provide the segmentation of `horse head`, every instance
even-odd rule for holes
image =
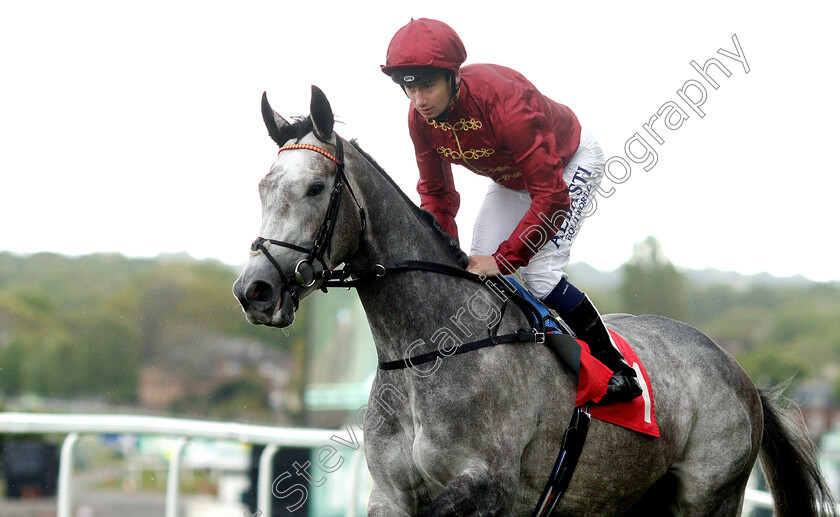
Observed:
[[[262,99],[262,114],[270,136],[280,148],[276,161],[258,186],[263,211],[260,236],[252,245],[251,257],[234,285],[234,292],[250,323],[285,327],[293,323],[299,301],[319,287],[320,271],[335,269],[356,251],[364,224],[364,214],[345,176],[344,142],[333,130],[334,118],[329,102],[321,90],[313,85],[309,116],[290,123],[272,109],[264,92]],[[340,202],[349,195],[351,199]]]

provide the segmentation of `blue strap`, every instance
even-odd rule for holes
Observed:
[[[540,315],[545,323],[546,332],[563,332],[562,328],[548,308],[540,301],[536,298],[519,282],[513,276],[505,276],[504,278],[509,284],[515,288],[518,294],[534,306],[536,310]],[[532,321],[533,326],[538,326],[538,322]]]

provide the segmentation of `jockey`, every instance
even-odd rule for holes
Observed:
[[[422,207],[430,211],[449,234],[458,238],[455,217],[461,202],[450,170],[453,163],[492,179],[476,220],[467,271],[480,275],[514,274],[519,268],[526,287],[559,315],[590,348],[594,356],[614,371],[605,400],[631,400],[642,393],[636,374],[615,346],[598,312],[587,296],[569,283],[562,268],[568,264],[571,245],[578,234],[604,172],[604,156],[596,139],[582,128],[571,109],[542,95],[525,77],[511,69],[489,63],[461,66],[466,59],[466,49],[456,32],[444,22],[423,18],[411,21],[395,33],[389,45],[382,71],[401,87],[410,100],[409,130],[415,149],[420,178],[417,185]]]

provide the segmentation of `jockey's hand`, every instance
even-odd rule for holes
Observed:
[[[500,276],[501,273],[495,260],[492,256],[474,255],[469,257],[469,263],[467,267],[467,271],[477,275],[492,276]]]

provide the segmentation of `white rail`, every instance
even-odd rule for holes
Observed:
[[[106,434],[171,436],[178,438],[169,462],[166,499],[166,517],[177,517],[179,497],[179,474],[181,455],[189,439],[201,438],[225,440],[266,446],[259,460],[257,499],[261,515],[271,515],[273,474],[272,467],[274,454],[282,447],[316,448],[329,444],[333,436],[342,434],[341,430],[275,427],[184,419],[126,415],[58,414],[42,414],[7,412],[0,412],[0,434],[67,434],[61,446],[57,500],[57,517],[71,517],[72,501],[73,449],[80,435],[85,434],[101,435]],[[358,478],[361,474],[360,461],[352,461],[351,486],[358,486]],[[347,515],[351,517],[355,514],[355,504],[348,504]],[[363,453],[363,441],[359,435],[359,447],[354,456]]]
[[[328,444],[334,435],[343,433],[339,430],[272,427],[223,422],[127,415],[43,414],[0,412],[0,434],[67,434],[61,448],[57,500],[57,517],[72,517],[72,501],[73,449],[81,434],[110,434],[170,436],[179,438],[169,461],[165,517],[176,517],[179,500],[179,474],[181,455],[189,439],[201,438],[225,440],[266,446],[259,460],[258,471],[257,506],[262,515],[272,515],[272,459],[281,447],[315,448]],[[769,493],[748,488],[745,495],[744,512],[756,508],[773,508],[773,500]],[[360,447],[351,460],[350,494],[355,493],[361,473],[363,442],[359,435]],[[355,504],[347,504],[347,517],[355,517]]]
[[[743,509],[743,515],[749,515],[748,511],[760,508],[773,510],[774,506],[774,502],[770,493],[750,488],[747,488],[745,493]]]

